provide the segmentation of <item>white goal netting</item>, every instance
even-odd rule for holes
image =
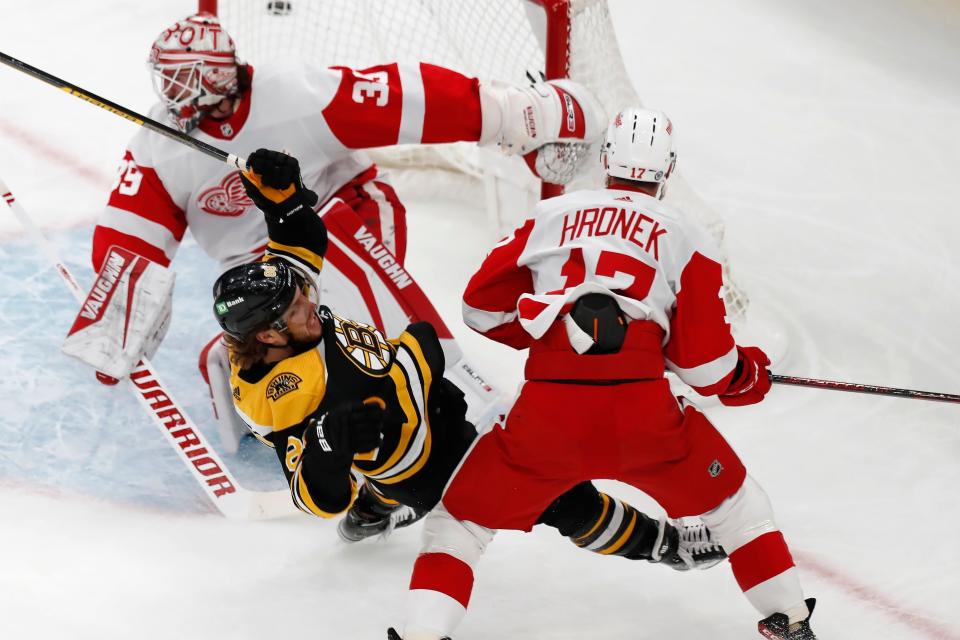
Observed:
[[[236,42],[239,57],[252,64],[294,56],[325,64],[364,67],[391,61],[428,62],[452,68],[484,80],[494,79],[521,83],[544,72],[550,62],[562,61],[568,69],[566,75],[592,89],[610,117],[626,105],[641,103],[626,70],[618,46],[606,0],[218,0],[200,0],[201,9],[214,10]],[[505,158],[499,153],[463,143],[451,145],[410,146],[379,150],[373,154],[378,164],[390,170],[399,192],[449,196],[453,193],[485,203],[496,235],[507,231],[539,196],[539,184],[519,158]],[[677,176],[672,178],[667,198],[705,224],[723,246],[723,221]],[[734,323],[743,320],[747,304],[746,295],[734,285],[726,264],[727,308]],[[598,186],[601,179],[599,162],[594,169],[581,174],[567,189]],[[547,30],[559,23],[568,43],[547,42]]]

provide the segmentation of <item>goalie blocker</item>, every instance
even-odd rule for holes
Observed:
[[[75,319],[61,348],[63,353],[87,363],[98,371],[98,379],[105,383],[114,383],[118,380],[127,377],[141,359],[153,357],[169,326],[175,276],[174,272],[126,249],[111,247],[96,278]]]

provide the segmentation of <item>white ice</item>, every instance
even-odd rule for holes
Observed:
[[[611,0],[624,59],[646,103],[667,110],[678,129],[682,173],[726,219],[728,248],[738,282],[790,339],[784,373],[960,394],[960,316],[958,242],[960,231],[960,6],[952,0],[731,0],[727,2]],[[404,530],[385,541],[348,546],[337,541],[333,523],[302,518],[270,523],[228,522],[211,512],[154,429],[119,388],[102,389],[82,368],[57,355],[57,341],[71,321],[69,296],[0,205],[0,362],[0,636],[7,638],[379,638],[401,615],[408,572],[418,545],[417,531]],[[762,405],[734,410],[710,408],[710,414],[770,495],[809,594],[819,598],[814,625],[822,638],[960,639],[956,607],[960,599],[960,406],[777,386]],[[742,597],[726,565],[695,575],[579,552],[551,531],[499,534],[481,565],[472,608],[456,638],[751,638],[758,617]],[[91,225],[110,188],[111,173],[134,126],[7,68],[0,68],[0,174],[84,278]],[[153,100],[143,60],[156,31],[196,6],[187,0],[141,3],[0,0],[0,49],[122,104],[145,110]],[[412,207],[410,265],[470,354],[496,383],[512,388],[520,378],[520,358],[469,333],[458,322],[458,295],[490,240],[481,213],[455,203]],[[195,353],[214,327],[204,314],[212,272],[189,241],[176,261],[184,267],[173,332],[156,364],[197,419],[209,425],[207,401],[196,374]],[[656,505],[619,485],[606,486],[653,511]]]

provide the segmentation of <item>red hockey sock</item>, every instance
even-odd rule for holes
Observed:
[[[419,555],[415,563],[409,588],[411,590],[430,590],[446,594],[467,608],[471,596],[474,578],[472,569],[468,564],[450,555],[443,553],[428,553]]]

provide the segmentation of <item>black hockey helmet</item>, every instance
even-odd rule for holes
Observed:
[[[301,271],[283,260],[245,264],[229,269],[218,278],[213,287],[214,302],[213,307],[214,315],[224,332],[239,340],[245,340],[252,331],[276,324],[277,330],[285,330],[283,324],[278,322],[295,298],[297,289],[302,289],[307,285],[306,277]]]

